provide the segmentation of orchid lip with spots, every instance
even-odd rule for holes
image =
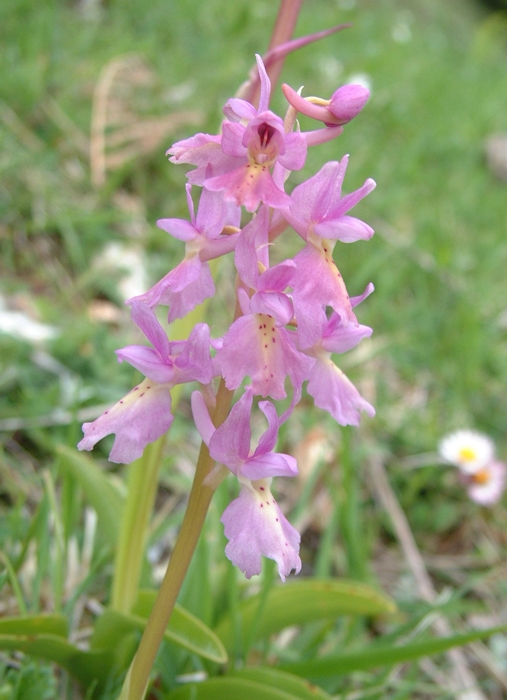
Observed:
[[[182,261],[145,293],[128,300],[134,321],[151,345],[130,345],[116,352],[120,362],[127,361],[146,377],[106,413],[83,426],[84,436],[77,447],[90,451],[105,435],[115,434],[110,460],[128,463],[141,456],[145,447],[165,433],[173,422],[171,390],[176,384],[198,383],[201,389],[191,394],[192,415],[213,466],[202,482],[214,489],[227,473],[237,480],[239,493],[221,515],[227,543],[226,554],[248,578],[261,572],[262,556],[275,560],[282,581],[293,571],[300,572],[299,536],[270,492],[274,477],[296,478],[297,462],[291,455],[276,451],[279,428],[291,416],[302,397],[305,385],[318,410],[327,411],[340,425],[358,425],[363,412],[373,417],[374,409],[335,363],[333,355],[346,352],[371,335],[372,329],[359,323],[354,310],[373,290],[373,285],[351,297],[333,256],[334,247],[372,238],[373,228],[349,212],[376,187],[370,178],[358,189],[345,195],[343,189],[349,155],[334,158],[305,180],[299,173],[297,186],[290,185],[291,174],[304,169],[309,147],[334,141],[365,106],[369,91],[357,85],[340,86],[329,99],[304,98],[286,85],[283,89],[289,103],[284,117],[270,110],[271,84],[261,56],[256,56],[256,71],[251,80],[260,85],[259,105],[235,96],[226,102],[220,135],[200,133],[175,143],[167,152],[172,163],[191,165],[186,192],[190,220],[167,217],[156,221],[182,247]],[[235,269],[235,309],[231,309],[230,324],[221,337],[215,337],[213,323],[197,323],[185,339],[171,340],[156,314],[158,306],[168,307],[167,323],[196,313],[204,301],[218,294],[210,260],[230,255]],[[268,422],[254,450],[250,446],[252,417],[259,410]],[[292,236],[303,240],[303,248],[292,257],[284,256],[283,241]],[[298,111],[318,121],[318,128],[301,132],[297,122]],[[313,39],[308,37],[279,46],[277,57]],[[470,443],[480,461],[484,455],[485,445],[479,441]],[[236,402],[223,411],[220,402],[234,391]],[[445,444],[446,460],[459,448],[453,440]],[[283,413],[275,403],[288,398]]]

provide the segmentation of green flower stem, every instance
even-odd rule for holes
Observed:
[[[149,678],[157,653],[199,538],[214,491],[214,487],[204,483],[205,478],[213,468],[215,462],[210,456],[207,446],[203,442],[200,452],[187,508],[177,540],[166,572],[139,646],[126,679],[119,700],[142,700],[148,686]],[[222,379],[217,394],[216,408],[213,415],[213,422],[217,428],[227,417],[234,392],[228,391]]]

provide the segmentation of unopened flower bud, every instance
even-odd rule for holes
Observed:
[[[327,108],[333,115],[340,124],[344,124],[352,120],[363,108],[369,98],[370,94],[366,88],[358,84],[348,84],[341,87],[333,93]]]

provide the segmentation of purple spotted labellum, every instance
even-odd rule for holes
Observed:
[[[225,527],[225,534],[229,541],[225,554],[249,577],[261,572],[261,555],[276,560],[282,581],[294,569],[298,572],[302,565],[298,554],[300,536],[283,515],[270,490],[271,479],[275,476],[295,476],[297,472],[296,460],[290,455],[272,452],[276,443],[280,421],[273,405],[267,401],[260,401],[258,406],[268,420],[268,428],[260,438],[257,448],[252,452],[250,448],[251,436],[250,422],[254,389],[250,386],[245,389],[242,397],[233,407],[226,421],[215,431],[201,393],[195,391],[192,397],[192,408],[195,422],[213,459],[227,467],[239,480],[241,489],[238,497],[225,509],[221,520]]]

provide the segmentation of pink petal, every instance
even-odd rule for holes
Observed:
[[[345,243],[351,243],[360,240],[370,240],[375,231],[366,223],[356,218],[347,216],[341,216],[339,218],[316,223],[313,230],[317,235],[327,239],[338,240]]]
[[[159,322],[151,308],[147,305],[138,301],[133,301],[132,306],[131,315],[132,319],[141,330],[157,351],[161,358],[166,358],[169,353],[169,342],[166,333]]]
[[[258,480],[264,478],[279,476],[288,477],[292,477],[298,474],[296,458],[286,454],[269,452],[249,458],[239,470],[241,476],[253,480]]]
[[[299,554],[300,535],[290,524],[283,515],[269,489],[269,479],[254,482],[242,482],[240,496],[232,502],[223,513],[221,521],[224,525],[224,533],[229,541],[225,551],[227,556],[248,578],[261,573],[262,565],[261,557],[265,556],[276,561],[280,577],[283,582],[293,569],[298,573],[302,569]]]
[[[113,462],[127,464],[142,456],[146,445],[156,440],[168,430],[172,423],[173,419],[171,412],[171,395],[167,386],[155,384],[149,378],[145,380],[111,408],[93,422],[83,424],[84,437],[77,446],[79,450],[91,450],[100,439],[112,433],[116,436],[108,459]]]
[[[253,395],[251,389],[247,387],[242,397],[232,408],[226,420],[216,430],[210,440],[210,455],[218,462],[224,465],[236,474],[239,467],[248,458],[251,436],[250,421]]]
[[[199,323],[194,327],[185,343],[182,351],[175,360],[174,364],[178,371],[178,383],[193,381],[197,381],[203,384],[208,384],[213,379],[213,371],[210,353],[210,330],[206,323]]]
[[[204,186],[213,191],[223,191],[225,200],[234,202],[239,206],[243,205],[250,214],[255,211],[261,202],[275,208],[281,208],[289,206],[291,202],[291,197],[278,188],[274,182],[268,168],[250,163],[230,172],[204,180]]]
[[[258,314],[240,317],[234,322],[225,336],[223,348],[217,352],[217,359],[228,389],[237,389],[246,376],[251,376],[254,395],[270,396],[276,400],[286,398],[285,379],[288,375],[295,389],[300,388],[314,360],[297,351],[286,329],[276,327],[274,319]]]
[[[215,431],[215,427],[210,417],[208,408],[202,395],[199,391],[194,391],[191,396],[191,403],[192,413],[196,427],[201,436],[204,443],[209,446],[210,439]]]
[[[325,351],[335,353],[343,353],[357,346],[365,337],[370,337],[373,332],[371,328],[363,325],[356,326],[351,324],[343,325],[340,316],[333,312],[324,330],[322,339],[321,346]]]
[[[193,224],[187,220],[172,218],[166,218],[164,219],[159,219],[156,223],[157,227],[165,231],[178,240],[186,241],[193,240],[198,234],[198,232]]]
[[[364,411],[371,416],[375,416],[375,410],[366,400],[362,398],[355,387],[341,370],[334,364],[330,358],[318,358],[310,374],[307,389],[308,393],[314,398],[315,405],[331,414],[340,425],[359,425],[360,419],[360,411]]]
[[[174,369],[171,362],[168,361],[167,356],[163,361],[157,352],[150,347],[135,345],[131,345],[116,351],[116,354],[121,362],[125,360],[153,382],[162,384],[171,382],[174,378]]]
[[[213,296],[215,292],[213,280],[208,263],[203,263],[200,269],[199,277],[189,284],[179,292],[173,292],[169,289],[160,300],[158,303],[169,306],[168,318],[168,322],[172,323],[175,319],[184,317],[204,300]]]

